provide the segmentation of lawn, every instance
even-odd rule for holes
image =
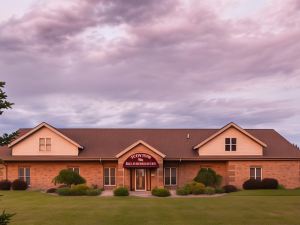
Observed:
[[[139,224],[148,225],[160,225],[174,224],[178,225],[209,224],[216,225],[220,224],[241,225],[253,225],[266,224],[279,225],[300,224],[300,190],[285,191],[287,190],[265,191],[244,191],[220,197],[212,198],[149,198],[127,197],[64,197],[54,196],[37,192],[18,192],[14,191],[4,192],[0,192],[0,210],[5,208],[7,212],[13,212],[17,213],[13,220],[12,225],[103,225],[116,225],[120,224],[125,225]]]

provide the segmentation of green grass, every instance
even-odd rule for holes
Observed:
[[[236,196],[300,196],[300,189],[295,189],[291,190],[246,190],[233,193],[231,193],[231,195]]]
[[[259,190],[257,191],[244,191],[227,195],[222,197],[208,198],[148,198],[126,197],[64,197],[54,196],[37,192],[18,192],[14,191],[4,192],[0,192],[0,210],[6,209],[8,213],[17,213],[10,225],[111,225],[130,225],[134,224],[153,225],[165,225],[169,224],[180,225],[208,224],[213,225],[225,224],[232,225],[258,225],[262,224],[283,225],[296,225],[300,224],[300,191],[291,191],[281,190],[271,191]],[[293,193],[293,196],[288,196],[288,193]]]

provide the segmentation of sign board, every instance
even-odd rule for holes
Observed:
[[[157,168],[159,167],[158,163],[155,158],[154,159],[151,155],[144,153],[136,153],[128,157],[124,163],[124,168]]]

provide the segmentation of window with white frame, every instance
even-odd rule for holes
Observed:
[[[237,143],[237,139],[235,138],[225,138],[225,151],[236,151]]]
[[[164,182],[166,186],[178,185],[177,184],[177,168],[175,167],[168,167],[164,168]]]
[[[251,167],[250,170],[250,179],[251,179],[260,180],[258,181],[262,180],[262,168],[260,167]]]
[[[40,138],[39,141],[39,151],[51,151],[51,138]]]
[[[68,169],[72,171],[78,173],[76,174],[80,174],[80,168],[78,167],[68,167]]]
[[[106,167],[108,168],[104,168],[104,185],[107,186],[112,186],[116,185],[116,168],[112,167]]]
[[[28,167],[19,167],[18,172],[18,179],[25,181],[29,186],[30,184],[30,168]]]

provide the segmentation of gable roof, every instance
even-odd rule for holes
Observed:
[[[123,129],[111,128],[107,129],[99,128],[57,128],[58,131],[83,146],[84,150],[80,151],[78,156],[74,157],[50,156],[11,156],[11,149],[6,146],[0,148],[0,158],[6,161],[11,161],[30,160],[34,161],[39,160],[47,161],[68,160],[92,160],[96,161],[103,160],[116,160],[116,155],[137,141],[142,140],[161,152],[162,154],[166,155],[165,160],[219,160],[234,159],[243,160],[256,159],[260,160],[271,159],[278,160],[285,159],[289,160],[300,159],[300,152],[298,148],[289,143],[286,139],[273,129],[246,129],[244,130],[267,145],[262,156],[239,156],[235,157],[215,156],[211,157],[205,156],[199,156],[198,152],[192,149],[198,144],[202,142],[220,130],[221,129],[129,129],[121,128]],[[32,128],[18,130],[20,138],[32,130]]]
[[[53,132],[69,142],[81,149],[83,149],[83,147],[79,144],[71,139],[65,135],[63,134],[55,128],[48,124],[44,122],[42,122],[42,123],[35,127],[25,134],[21,136],[8,145],[9,148],[13,147],[15,145],[25,139],[39,130],[44,127],[48,128],[49,129]]]
[[[143,145],[155,153],[163,158],[164,158],[167,156],[156,149],[145,142],[141,140],[138,140],[138,141],[134,143],[116,155],[117,158],[121,157],[123,155],[128,152],[132,149],[140,144]]]
[[[248,132],[239,126],[232,122],[226,125],[215,133],[204,140],[193,148],[196,149],[197,149],[204,145],[224,132],[230,128],[232,128],[232,127],[236,129],[242,133],[247,136],[260,145],[265,148],[268,146],[263,142],[257,138],[252,135]]]

